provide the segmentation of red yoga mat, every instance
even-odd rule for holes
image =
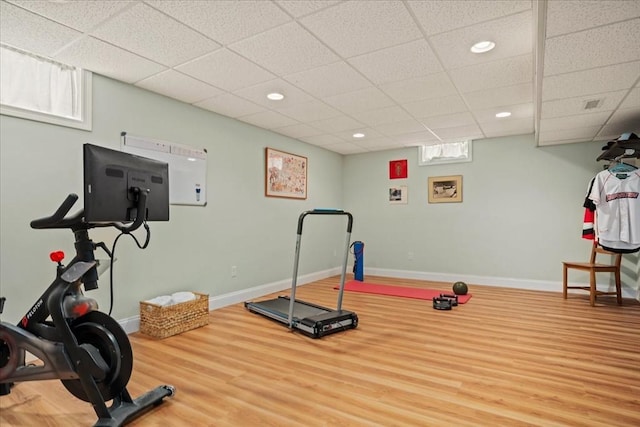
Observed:
[[[376,284],[353,280],[345,282],[344,290],[347,291],[359,292],[384,295],[411,298],[418,299],[431,300],[435,297],[439,297],[442,294],[454,294],[451,292],[445,292],[447,291],[420,288],[396,286]],[[458,304],[464,304],[471,298],[472,294],[458,295]],[[334,289],[340,289],[337,285]]]

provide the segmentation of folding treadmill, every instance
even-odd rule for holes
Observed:
[[[357,327],[359,317],[353,312],[342,309],[342,302],[353,221],[352,215],[342,210],[328,209],[316,209],[303,212],[298,218],[296,248],[290,297],[280,295],[278,298],[259,302],[245,302],[245,306],[248,310],[287,325],[291,330],[296,329],[308,336],[315,338]],[[304,218],[308,215],[342,215],[348,217],[347,234],[340,285],[338,295],[337,306],[335,310],[300,300],[296,300],[295,296],[296,290],[301,239]]]

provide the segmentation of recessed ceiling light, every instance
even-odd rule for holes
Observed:
[[[511,116],[511,112],[499,112],[501,113],[497,113],[496,116],[498,118],[503,118]]]
[[[474,44],[471,48],[471,52],[476,53],[483,53],[487,52],[491,50],[495,47],[495,43],[491,41],[481,41],[479,42]]]
[[[267,98],[271,100],[278,101],[284,99],[284,95],[280,93],[276,92],[272,92],[267,95]]]
[[[355,138],[361,138],[365,137],[365,134],[361,133],[354,133],[352,136]]]

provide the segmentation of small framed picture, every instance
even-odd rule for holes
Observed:
[[[265,155],[266,159],[265,176],[265,195],[268,197],[277,197],[297,199],[307,199],[307,157],[296,155],[267,147]]]
[[[408,191],[407,186],[398,186],[396,187],[389,187],[389,204],[408,204]]]
[[[428,177],[428,203],[443,203],[462,202],[462,175],[457,175],[451,176]]]
[[[393,160],[389,162],[389,179],[406,179],[408,176],[408,163],[406,159],[402,160]]]

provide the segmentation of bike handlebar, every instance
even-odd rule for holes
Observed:
[[[36,229],[57,228],[63,220],[66,215],[78,199],[78,195],[71,192],[66,198],[54,214],[48,217],[33,220],[30,224],[32,228]]]
[[[56,211],[50,216],[33,220],[31,221],[30,226],[35,229],[47,229],[68,228],[72,229],[79,228],[86,229],[98,227],[108,227],[112,226],[124,233],[131,233],[140,227],[144,222],[145,218],[143,213],[145,212],[148,190],[143,190],[137,189],[136,194],[138,198],[138,214],[135,220],[129,226],[119,222],[91,223],[89,222],[84,222],[84,209],[69,217],[64,218],[78,199],[78,195],[73,193],[69,194]]]

